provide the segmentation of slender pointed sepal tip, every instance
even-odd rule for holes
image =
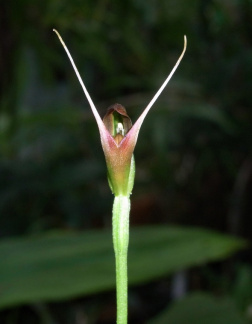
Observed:
[[[187,39],[185,34],[184,36],[184,46],[182,52],[170,73],[161,86],[154,96],[144,110],[129,132],[129,133],[128,137],[133,138],[135,142],[136,143],[139,131],[144,120],[149,111],[165,88],[177,69],[185,53],[187,46]]]
[[[56,29],[53,29],[54,33],[55,32],[59,39],[64,48],[66,47],[66,46],[62,38],[59,33]]]
[[[99,114],[98,113],[96,108],[89,94],[81,77],[73,59],[67,47],[59,33],[56,29],[53,29],[54,33],[55,32],[59,39],[70,61],[75,72],[79,82],[88,101],[95,118],[98,125],[101,136],[102,136],[102,133],[106,132],[105,126],[104,125]]]

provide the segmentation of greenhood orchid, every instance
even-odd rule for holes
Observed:
[[[127,324],[128,303],[127,300],[127,286],[128,282],[127,275],[127,255],[129,239],[129,229],[130,195],[133,187],[135,171],[135,166],[133,153],[141,126],[147,114],[173,75],[184,55],[186,48],[186,38],[184,35],[184,48],[178,60],[169,75],[133,126],[124,107],[117,103],[108,108],[106,115],[102,120],[83,82],[72,58],[64,42],[58,32],[54,30],[58,36],[68,56],[92,110],[98,126],[100,134],[102,147],[105,155],[108,173],[108,179],[111,189],[115,196],[112,213],[113,215],[112,221],[113,227],[113,242],[115,254],[116,268],[117,311],[117,324]]]
[[[90,105],[98,126],[100,134],[102,147],[104,152],[108,171],[108,179],[112,192],[116,195],[130,195],[132,190],[134,179],[134,162],[133,153],[137,140],[140,128],[147,114],[173,75],[184,55],[187,41],[184,35],[184,48],[178,60],[169,75],[155,95],[138,119],[133,126],[129,117],[124,107],[119,104],[115,104],[109,108],[103,120],[103,122],[82,80],[69,51],[58,32],[54,30],[62,44],[69,58],[88,101]]]

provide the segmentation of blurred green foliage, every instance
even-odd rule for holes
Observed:
[[[148,323],[159,324],[168,323],[170,322],[174,324],[182,324],[186,323],[191,324],[197,323],[198,324],[209,324],[213,323],[218,324],[244,324],[246,323],[242,318],[232,300],[230,300],[227,298],[217,298],[206,294],[200,293],[194,293],[180,301],[175,302],[170,308],[161,314],[158,318]]]
[[[114,256],[111,247],[111,231],[92,231],[79,233],[67,233],[63,231],[49,234],[42,236],[8,240],[2,241],[0,247],[0,257],[3,262],[0,272],[0,308],[39,301],[50,301],[91,294],[108,290],[115,287]],[[143,227],[132,229],[131,234],[131,247],[129,255],[129,284],[146,282],[188,267],[223,258],[228,256],[245,246],[244,242],[205,230],[193,229],[184,229],[173,227],[156,226],[154,227]],[[162,259],[162,266],[157,266]]]
[[[166,89],[147,117],[141,130],[135,153],[137,173],[132,204],[131,224],[176,223],[182,225],[197,225],[212,228],[251,239],[252,143],[251,127],[252,119],[251,101],[252,67],[252,0],[223,1],[211,0],[176,1],[172,0],[80,1],[56,1],[9,0],[0,3],[0,204],[0,236],[4,238],[45,232],[52,229],[74,230],[111,227],[111,211],[112,197],[107,184],[105,164],[96,125],[88,105],[65,54],[52,29],[59,30],[71,52],[88,89],[100,113],[104,115],[107,107],[117,101],[125,106],[133,121],[139,116],[171,69],[183,47],[183,34],[188,36],[188,49],[181,65]],[[251,250],[231,261],[229,271],[222,265],[210,267],[209,271],[218,274],[215,284],[211,284],[201,272],[196,270],[198,281],[208,281],[199,287],[190,275],[188,280],[192,288],[205,289],[215,293],[218,280],[228,283],[224,292],[232,296],[245,315],[251,304],[251,289],[245,290],[244,279],[251,288],[251,282],[245,274],[251,271]],[[34,308],[46,323],[73,323],[72,308],[53,305],[36,305],[29,308],[14,309],[0,315],[0,323],[33,323]],[[96,300],[85,300],[86,305],[101,315],[101,322],[106,323],[102,301]],[[132,291],[130,301],[139,310],[148,289],[147,285],[143,294]],[[159,300],[152,315],[168,303]],[[89,314],[90,323],[99,323],[97,316]],[[148,312],[146,305],[142,311],[138,324]],[[148,303],[155,304],[154,292]],[[81,310],[75,305],[77,314]]]

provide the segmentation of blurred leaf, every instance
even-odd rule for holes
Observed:
[[[52,232],[43,236],[3,240],[0,245],[0,258],[2,262],[0,270],[0,308],[17,304],[45,300],[55,300],[101,292],[115,287],[114,260],[111,232],[103,231],[87,231],[82,233]],[[181,269],[229,256],[245,245],[243,241],[203,229],[157,226],[155,227],[135,228],[131,229],[131,235],[129,259],[129,283],[134,284],[155,279]]]
[[[170,308],[166,310],[160,315],[154,319],[148,322],[148,324],[161,324],[165,323],[174,324],[246,324],[245,320],[243,320],[241,315],[236,308],[232,300],[227,298],[216,298],[212,295],[201,293],[194,293],[180,301],[175,302]]]

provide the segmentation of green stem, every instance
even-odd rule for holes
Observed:
[[[128,296],[127,292],[128,288],[127,271],[127,257],[129,237],[129,223],[130,201],[129,197],[120,195],[119,196],[115,196],[113,208],[113,242],[115,254],[116,266],[116,281],[117,303],[117,324],[127,324],[128,304]]]

